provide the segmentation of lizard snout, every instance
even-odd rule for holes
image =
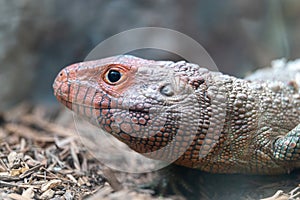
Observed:
[[[70,96],[70,84],[68,84],[69,80],[68,79],[68,72],[66,71],[66,67],[65,69],[61,70],[55,79],[54,83],[53,84],[54,94],[59,102],[60,102],[69,108],[72,109],[72,106]]]

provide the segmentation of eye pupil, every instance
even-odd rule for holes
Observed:
[[[111,72],[110,70],[107,76],[108,80],[112,83],[114,83],[120,80],[121,76],[121,73],[120,72],[115,70],[111,70]]]

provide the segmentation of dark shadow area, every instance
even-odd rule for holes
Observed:
[[[273,196],[278,190],[282,190],[287,193],[296,187],[300,181],[299,174],[299,170],[287,175],[253,175],[231,174],[213,174],[200,171],[195,169],[191,169],[174,165],[172,165],[159,171],[160,177],[153,185],[158,195],[164,194],[167,195],[181,195],[188,199],[212,199],[217,200],[221,199],[225,200],[240,199],[259,199]]]

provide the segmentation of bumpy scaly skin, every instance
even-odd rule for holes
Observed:
[[[215,72],[211,72],[194,64],[184,62],[156,61],[146,60],[131,56],[117,56],[104,59],[74,64],[63,69],[57,77],[53,85],[56,98],[70,109],[82,116],[128,145],[132,149],[149,157],[167,161],[175,160],[177,164],[215,173],[237,173],[270,174],[286,173],[300,166],[300,93],[296,81],[280,82],[247,81]],[[112,70],[121,72],[121,78],[116,82],[110,82],[108,74]]]

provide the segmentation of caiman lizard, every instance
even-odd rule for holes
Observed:
[[[218,173],[275,174],[288,173],[292,170],[300,167],[300,110],[299,69],[282,69],[287,75],[282,78],[282,74],[276,72],[271,80],[262,76],[264,80],[247,80],[237,78],[217,72],[213,72],[197,65],[182,61],[177,62],[148,60],[128,55],[121,55],[93,61],[89,61],[73,64],[63,69],[58,75],[53,85],[55,95],[60,102],[73,111],[128,145],[132,149],[140,153],[148,153],[151,158],[168,161],[174,159],[176,164],[199,169],[207,172]],[[278,82],[275,77],[281,77]]]

